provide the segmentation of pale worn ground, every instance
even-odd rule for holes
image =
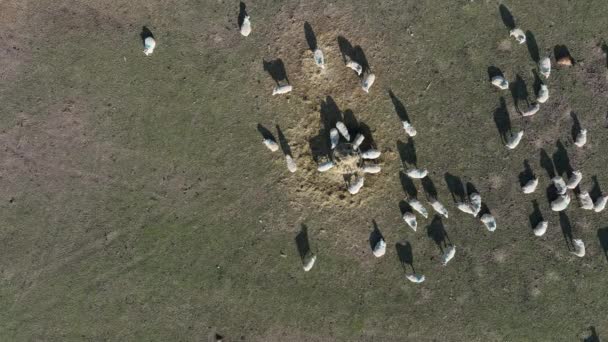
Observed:
[[[535,64],[528,50],[509,39],[495,1],[258,1],[247,3],[254,31],[247,39],[237,31],[238,1],[24,1],[6,0],[0,4],[0,282],[0,336],[6,341],[208,341],[216,332],[229,341],[355,341],[574,341],[592,336],[591,326],[601,338],[608,336],[608,261],[597,234],[608,244],[606,213],[583,212],[574,202],[562,217],[550,211],[545,192],[550,176],[540,165],[542,148],[562,173],[567,163],[584,173],[583,189],[608,188],[606,119],[608,87],[605,50],[607,1],[505,1],[521,28],[532,31],[542,56],[550,54],[557,43],[566,45],[577,63],[572,69],[554,70],[548,82],[552,97],[535,117],[523,121],[515,111],[512,95],[489,86],[487,68],[499,67],[512,82],[520,75],[532,100]],[[361,193],[350,197],[339,176],[317,174],[313,150],[324,132],[321,113],[336,113],[336,106],[353,126],[356,119],[382,152],[383,173],[369,176]],[[411,151],[388,90],[399,99],[419,133],[413,141],[418,166],[428,168],[439,199],[450,209],[450,219],[421,219],[416,233],[401,221],[400,202],[403,198],[400,152]],[[457,211],[446,183],[446,172],[474,185],[499,223],[497,231],[489,234],[475,219]],[[369,95],[360,90],[357,77],[342,64],[338,36],[362,48],[377,79]],[[270,153],[262,144],[258,123],[276,135],[279,124],[300,169],[290,175],[280,152]],[[502,120],[501,97],[509,111],[511,127],[526,130],[521,146],[510,152],[503,146],[494,119]],[[287,96],[270,96],[274,83],[262,62],[281,58],[294,91]],[[417,285],[406,282],[395,244],[410,242],[415,270],[426,275],[427,282]],[[312,271],[303,273],[294,238],[304,224],[318,260]],[[446,268],[439,264],[440,251],[428,232],[443,226],[458,253]],[[303,32],[308,20],[327,59],[327,72],[320,73],[314,64]],[[526,159],[541,182],[535,195],[521,194],[518,176]],[[368,242],[374,220],[389,245],[385,257],[374,259]],[[532,236],[529,217],[535,200],[550,227],[542,239]],[[572,145],[572,110],[589,130],[589,142],[582,150]],[[581,259],[570,255],[562,233],[564,229],[587,243],[587,256]],[[144,24],[154,33],[159,45],[151,57],[145,57],[139,34]],[[423,185],[415,181],[419,199],[425,200]]]

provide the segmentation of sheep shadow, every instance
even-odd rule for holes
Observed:
[[[316,36],[310,24],[306,21],[304,24],[304,31],[306,40],[310,50],[314,52],[317,48],[317,41]]]
[[[533,88],[534,93],[536,97],[537,98],[538,98],[540,91],[541,86],[543,83],[537,71],[535,70],[533,70],[534,79]]]
[[[527,108],[530,104],[529,99],[529,95],[526,83],[520,75],[516,75],[515,81],[511,82],[509,86],[512,97],[516,108],[520,108],[519,107],[520,102],[525,102]]]
[[[327,96],[324,101],[321,101],[320,108],[320,117],[321,127],[318,135],[309,139],[309,145],[314,161],[318,162],[319,158],[330,155],[331,151],[331,144],[329,135],[331,129],[335,127],[336,123],[343,120],[341,111],[331,96]]]
[[[263,125],[259,124],[257,125],[257,129],[264,139],[270,139],[274,141],[276,141],[276,140],[273,134],[266,128]]]
[[[608,261],[608,228],[599,228],[597,232],[598,239],[604,255],[605,256],[607,261]]]
[[[140,35],[141,41],[142,39],[142,44],[145,45],[145,39],[149,37],[153,38],[154,40],[154,36],[152,32],[145,26],[143,26]]]
[[[308,234],[308,227],[302,223],[300,232],[296,236],[295,240],[299,255],[303,264],[304,264],[306,258],[311,252],[309,239]]]
[[[400,140],[397,141],[397,149],[399,153],[402,165],[410,165],[417,166],[417,158],[414,140],[410,137],[408,137],[407,144]]]
[[[373,251],[376,245],[379,241],[384,240],[384,238],[380,230],[379,229],[377,224],[375,220],[372,220],[373,228],[372,232],[370,234],[369,241],[371,250]]]
[[[550,180],[556,176],[555,169],[553,162],[547,153],[544,149],[540,149],[540,165],[547,173]]]
[[[467,182],[466,185],[466,193],[469,198],[470,198],[471,194],[475,193],[480,194],[480,193],[477,189],[471,182]],[[486,204],[486,203],[482,201],[480,211],[476,217],[479,218],[485,214],[491,214],[491,212],[489,208]]]
[[[264,69],[272,78],[279,86],[281,81],[286,81],[287,84],[290,84],[287,74],[283,61],[279,58],[274,60],[268,61],[263,60],[263,65]]]
[[[576,64],[568,48],[564,45],[556,45],[554,48],[554,54],[556,61],[558,61],[564,58],[565,58],[569,59],[572,65]]]
[[[502,71],[497,67],[493,66],[489,66],[487,70],[489,79],[490,81],[495,77],[499,76],[504,78],[504,75]]]
[[[530,165],[528,160],[526,158],[523,163],[524,167],[524,171],[522,171],[519,175],[519,180],[520,184],[522,187],[526,185],[530,180],[534,179],[535,176],[533,171]]]
[[[246,10],[246,6],[245,3],[241,2],[239,3],[239,7],[238,24],[239,28],[241,28],[243,24],[245,18],[248,14]]]
[[[608,45],[604,42],[603,44],[602,42],[601,48],[604,53],[606,60],[606,66],[608,69]]]
[[[413,256],[411,244],[406,241],[404,242],[400,242],[395,244],[397,255],[401,265],[406,273],[407,271],[407,264],[411,267],[414,274],[416,273],[413,264]]]
[[[417,198],[417,190],[412,180],[405,172],[401,171],[399,174],[400,180],[404,193],[410,198]]]
[[[285,155],[287,155],[292,156],[292,152],[290,147],[288,141],[284,135],[279,125],[276,125],[277,133],[278,138],[281,149]]]
[[[553,163],[555,167],[558,176],[563,176],[567,177],[572,174],[573,169],[570,162],[567,151],[559,138],[556,144],[557,149],[553,155]]]
[[[442,254],[444,253],[444,248],[448,246],[448,243],[450,243],[449,238],[441,219],[440,215],[435,215],[430,225],[427,226],[427,236],[433,240]]]
[[[346,38],[342,36],[338,36],[337,38],[340,51],[341,52],[343,61],[345,64],[352,60],[362,66],[362,72],[361,77],[365,73],[370,70],[368,61],[364,53],[362,48],[359,46],[353,46]]]
[[[575,141],[578,135],[582,129],[582,127],[578,118],[578,116],[575,112],[571,112],[570,115],[573,120],[573,124],[571,132],[572,136],[572,139]]]
[[[565,212],[561,211],[559,213],[559,219],[560,225],[564,239],[568,248],[568,250],[573,250],[573,246],[572,239],[573,241],[572,229],[572,225],[568,216]]]
[[[399,207],[401,215],[402,216],[407,212],[413,213],[413,210],[411,206],[405,200],[401,200],[399,203]]]
[[[505,99],[502,96],[500,99],[500,107],[496,108],[493,114],[495,124],[499,133],[502,142],[505,143],[507,142],[509,132],[511,131],[511,123],[509,113],[507,108]]]
[[[370,127],[366,124],[362,122],[358,121],[352,110],[348,109],[343,112],[343,122],[347,128],[351,137],[351,141],[353,141],[356,135],[360,134],[364,136],[364,139],[362,143],[359,147],[360,150],[366,150],[370,148],[374,148],[376,145]]]
[[[534,34],[530,31],[529,30],[525,32],[526,38],[527,47],[531,58],[534,62],[538,64],[540,60],[539,48],[538,47]]]
[[[508,30],[511,30],[515,28],[515,21],[513,16],[510,11],[505,5],[501,4],[499,7],[499,11],[504,25],[506,26]]]
[[[590,326],[589,328],[590,334],[588,337],[584,338],[583,342],[601,342],[601,341],[594,326]]]
[[[425,192],[428,199],[434,199],[436,200],[438,195],[437,190],[435,186],[433,181],[428,176],[420,180],[424,191]]]
[[[532,202],[533,210],[531,214],[529,216],[529,220],[531,227],[532,230],[541,222],[545,219],[544,218],[541,211],[537,200],[533,200]]]
[[[396,96],[391,89],[390,91],[389,89],[389,95],[393,104],[395,111],[400,119],[402,121],[406,121],[411,123],[410,119],[409,121],[409,116],[406,109],[404,105]]]
[[[596,177],[595,175],[591,177],[593,184],[591,191],[590,190],[589,194],[594,202],[601,196],[603,195],[603,193],[598,180],[597,175]]]
[[[466,200],[465,195],[465,188],[464,184],[460,178],[451,174],[446,172],[444,175],[445,182],[452,196],[454,202],[463,202]]]

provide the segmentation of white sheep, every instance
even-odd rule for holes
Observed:
[[[368,73],[363,79],[361,85],[362,89],[367,93],[369,93],[369,90],[375,81],[376,76],[372,73]]]
[[[492,232],[496,230],[497,226],[495,218],[491,215],[491,214],[487,213],[483,215],[482,215],[480,219],[484,224],[488,230],[488,231]]]
[[[353,70],[360,76],[362,72],[362,66],[358,63],[354,61],[351,60],[346,63],[346,66],[352,69]]]
[[[543,84],[541,84],[537,99],[538,102],[540,103],[544,103],[548,100],[549,96],[549,91],[547,85]]]
[[[586,210],[590,210],[594,209],[594,204],[590,194],[586,191],[580,193],[578,197],[579,199],[580,204],[580,208]]]
[[[407,202],[412,208],[413,209],[420,214],[425,218],[428,218],[428,213],[427,209],[423,206],[421,202],[416,199],[412,198],[407,201]]]
[[[242,24],[240,28],[240,33],[244,36],[246,37],[247,36],[251,33],[251,27],[250,16],[246,15],[248,16],[245,16]]]
[[[534,235],[539,237],[544,235],[548,227],[548,221],[540,221],[533,230]]]
[[[353,195],[358,193],[363,186],[364,184],[364,177],[361,176],[357,176],[354,181],[352,181],[348,187],[348,191]]]
[[[471,208],[473,209],[473,216],[477,216],[481,210],[482,201],[481,196],[477,193],[473,193],[469,196]]]
[[[354,149],[358,149],[363,142],[365,138],[364,135],[358,133],[353,142],[353,147]]]
[[[277,85],[273,90],[273,91],[272,95],[285,94],[291,92],[293,88],[291,85],[287,84],[288,85]]]
[[[402,217],[405,222],[415,231],[417,230],[417,221],[416,217],[413,213],[409,212],[405,212]]]
[[[337,129],[336,128],[332,128],[330,131],[330,137],[331,149],[333,150],[338,145],[339,141],[339,134]]]
[[[595,212],[599,212],[603,211],[608,201],[608,195],[603,195],[596,199],[596,200],[594,204],[594,208],[593,208]]]
[[[381,257],[385,254],[386,250],[386,241],[385,243],[384,239],[380,238],[380,239],[375,245],[373,249],[373,255],[376,257]]]
[[[361,171],[365,173],[374,174],[380,173],[381,169],[380,165],[376,164],[369,164],[367,165],[362,166]]]
[[[507,140],[506,147],[510,149],[514,149],[517,147],[521,140],[525,131],[522,130],[514,134],[512,132]]]
[[[303,264],[303,268],[305,272],[307,272],[311,270],[314,265],[316,261],[317,257],[315,254],[310,255],[307,259]]]
[[[319,164],[318,169],[319,172],[324,172],[329,170],[335,166],[334,162],[330,160],[331,161],[322,162],[324,163]]]
[[[401,122],[403,123],[402,124],[404,129],[407,135],[413,137],[417,135],[417,131],[416,130],[411,124],[411,123],[405,120]]]
[[[410,275],[406,275],[406,278],[410,281],[414,283],[421,283],[425,281],[425,276],[423,275],[419,275],[414,274]]]
[[[448,212],[447,208],[436,199],[432,199],[430,202],[431,205],[434,210],[439,214],[445,217],[446,218],[448,218]]]
[[[568,180],[567,184],[566,185],[568,189],[575,189],[583,178],[582,173],[579,171],[573,171],[571,176]]]
[[[463,212],[476,216],[475,209],[470,203],[460,202],[457,203],[457,208]]]
[[[293,173],[297,171],[297,165],[291,155],[287,154],[285,155],[287,167],[290,172]]]
[[[411,178],[416,179],[420,179],[425,178],[428,174],[428,170],[423,168],[416,168],[408,170],[407,170],[406,174]]]
[[[339,132],[346,140],[350,142],[350,135],[346,126],[342,121],[339,121],[336,123],[336,127]]]
[[[540,105],[537,103],[535,103],[527,109],[528,110],[522,111],[520,110],[521,115],[524,117],[532,116],[536,114],[540,109]]]
[[[551,70],[551,61],[549,57],[545,57],[539,61],[539,68],[540,72],[545,78],[549,78]]]
[[[520,44],[524,44],[526,41],[526,36],[524,32],[524,31],[519,28],[515,28],[510,31],[510,36],[515,38],[516,41]]]
[[[456,248],[456,247],[452,245],[448,247],[447,247],[443,255],[442,254],[441,262],[444,266],[455,256]]]
[[[561,176],[557,176],[551,179],[551,180],[556,189],[558,194],[560,195],[564,195],[566,192],[568,188],[566,183]]]
[[[314,52],[314,58],[316,65],[320,67],[321,69],[325,69],[324,55],[322,51],[323,50],[321,50],[317,48]]]
[[[561,211],[565,210],[568,206],[571,200],[569,194],[564,194],[566,195],[560,195],[558,198],[551,202],[551,209],[554,211]]]
[[[584,257],[586,253],[585,246],[584,242],[580,239],[573,239],[572,241],[574,249],[573,253],[572,251],[571,253],[579,257]]]
[[[153,52],[156,46],[156,42],[154,38],[150,36],[144,39],[144,49],[143,53],[147,56],[151,55]]]
[[[362,158],[370,160],[379,158],[381,154],[381,152],[377,150],[373,149],[369,149],[371,150],[364,151],[361,155]]]
[[[271,151],[274,152],[278,150],[279,148],[279,144],[278,146],[277,142],[270,138],[267,138],[263,140],[264,145]]]
[[[575,143],[576,146],[581,147],[582,147],[586,144],[587,140],[587,129],[581,129],[577,135],[574,143]]]
[[[509,82],[501,76],[494,76],[493,78],[492,76],[491,82],[493,85],[502,90],[505,90],[509,88]]]
[[[536,189],[539,182],[538,178],[534,178],[530,180],[522,187],[522,189],[523,193],[528,194],[533,193]]]

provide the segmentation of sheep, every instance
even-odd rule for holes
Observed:
[[[421,283],[425,281],[425,276],[423,275],[419,275],[414,274],[410,275],[406,275],[406,278],[410,281],[414,283]]]
[[[285,94],[291,92],[293,88],[291,85],[287,84],[288,85],[281,85],[283,86],[277,85],[273,90],[272,96],[279,94]]]
[[[587,191],[585,191],[580,193],[578,197],[579,199],[580,204],[580,208],[586,210],[590,210],[594,209],[594,205],[593,201],[591,197]]]
[[[540,221],[533,230],[534,235],[539,237],[544,235],[548,227],[548,221]]]
[[[445,217],[446,218],[448,218],[448,211],[444,205],[440,203],[437,199],[432,199],[430,202],[431,205],[434,210],[439,214]]]
[[[578,147],[582,147],[586,144],[587,140],[587,129],[581,129],[577,135],[574,144]]]
[[[572,243],[574,247],[574,251],[572,252],[571,253],[579,257],[584,257],[586,253],[585,248],[584,242],[580,239],[574,239],[573,238]]]
[[[457,204],[457,208],[463,212],[475,216],[477,215],[475,211],[475,209],[470,203],[458,202]]]
[[[473,209],[473,216],[477,216],[481,210],[482,200],[481,201],[481,196],[477,193],[473,193],[469,195],[469,196],[471,208]]]
[[[336,127],[339,132],[346,140],[350,142],[350,135],[346,126],[342,121],[339,121],[336,123]]]
[[[325,69],[324,56],[323,51],[317,48],[314,52],[314,56],[315,64],[321,68],[321,69]]]
[[[417,230],[417,221],[416,217],[413,213],[409,212],[405,212],[402,217],[405,222],[415,231]]]
[[[416,179],[420,179],[425,178],[428,174],[428,170],[423,168],[416,168],[408,170],[407,170],[406,174],[411,178]]]
[[[294,160],[291,155],[287,154],[285,155],[287,167],[290,172],[293,173],[297,171],[297,166]]]
[[[413,209],[420,214],[425,218],[428,218],[428,212],[421,202],[416,199],[412,198],[413,199],[409,199],[407,202],[412,208]]]
[[[530,180],[522,187],[522,189],[523,193],[528,194],[533,193],[536,189],[539,181],[538,178],[534,178]]]
[[[240,32],[243,36],[247,37],[251,32],[251,27],[250,16],[246,15],[248,16],[245,16],[242,24],[240,28]]]
[[[441,261],[442,265],[446,266],[447,264],[455,255],[456,250],[456,246],[450,245],[452,246],[447,247],[444,253],[441,258]]]
[[[278,150],[279,148],[279,146],[276,141],[275,141],[271,138],[267,138],[263,140],[264,145],[271,151],[274,152]]]
[[[371,149],[362,153],[361,156],[364,159],[368,159],[368,160],[380,158],[381,152],[377,150],[373,149]]]
[[[540,103],[544,103],[548,100],[549,96],[549,91],[547,85],[543,84],[541,84],[537,99],[538,102]]]
[[[527,109],[528,110],[522,111],[520,110],[521,115],[524,117],[532,116],[537,113],[540,109],[540,105],[537,103],[535,103]]]
[[[488,231],[492,232],[496,230],[497,226],[495,218],[491,215],[491,214],[487,213],[483,215],[482,215],[480,219],[484,224],[488,230]]]
[[[514,37],[516,41],[520,44],[524,44],[526,41],[526,36],[524,32],[524,31],[519,28],[515,28],[510,31],[510,36]]]
[[[384,239],[380,238],[380,239],[375,245],[373,249],[373,255],[378,258],[383,256],[385,254],[386,250],[386,241],[385,243]]]
[[[359,77],[361,74],[363,69],[361,65],[358,63],[354,61],[348,61],[346,64],[346,66],[350,68],[356,72]]]
[[[524,132],[523,130],[522,130],[514,134],[512,133],[511,132],[509,139],[507,140],[506,147],[510,149],[515,149],[520,142],[523,136]]]
[[[548,79],[550,75],[551,69],[551,61],[549,57],[545,57],[539,61],[539,68],[540,72],[544,77]]]
[[[558,198],[551,202],[551,208],[553,211],[557,211],[557,212],[565,210],[568,206],[571,200],[569,194],[564,194],[566,195],[560,195]]]
[[[156,46],[156,42],[154,38],[150,36],[149,36],[144,39],[144,49],[143,53],[147,56],[151,55],[153,52]]]
[[[564,195],[568,189],[566,184],[562,177],[558,176],[555,177],[551,179],[551,180],[559,195]]]
[[[603,211],[608,201],[608,196],[603,195],[596,199],[596,200],[594,204],[594,208],[593,208],[595,212],[599,212]]]
[[[493,85],[502,90],[505,90],[509,88],[509,82],[501,76],[494,76],[493,78],[492,76],[491,82]]]
[[[303,268],[305,272],[307,272],[311,270],[314,265],[316,261],[317,257],[315,254],[313,254],[309,256],[306,261],[303,262]]]
[[[364,184],[364,177],[360,176],[357,176],[354,181],[352,181],[348,187],[348,191],[353,195],[358,193],[363,186]]]
[[[358,133],[354,140],[353,144],[353,148],[355,149],[359,149],[360,146],[363,142],[365,138],[364,135]]]
[[[339,134],[337,129],[336,128],[332,128],[330,131],[330,138],[331,148],[332,150],[335,149],[339,142]]]
[[[364,165],[361,169],[362,172],[372,174],[376,174],[380,172],[381,170],[381,169],[380,165],[374,164],[370,164],[372,165]]]
[[[567,183],[566,186],[569,189],[575,189],[578,185],[582,179],[582,174],[581,172],[577,170],[578,171],[573,171],[571,177],[569,178]]]
[[[335,166],[334,162],[330,160],[331,161],[322,162],[324,163],[319,164],[318,169],[319,172],[324,172],[329,170]]]
[[[369,90],[375,81],[375,75],[372,73],[368,73],[363,79],[361,85],[362,89],[367,93],[369,93]]]
[[[412,126],[410,122],[404,120],[402,123],[404,129],[407,135],[411,136],[412,137],[416,136],[417,132],[415,128]]]

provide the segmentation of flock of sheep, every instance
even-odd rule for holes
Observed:
[[[351,136],[345,124],[339,120],[329,133],[330,152],[325,161],[319,163],[318,172],[325,172],[340,165],[342,158],[355,158],[345,172],[349,177],[347,189],[353,195],[358,193],[364,184],[364,174],[378,174],[381,170],[380,165],[368,162],[380,158],[381,152],[375,149],[360,151],[360,147],[365,138],[362,134],[357,134],[351,141]],[[579,190],[578,187],[583,177],[582,172],[572,171],[567,181],[558,175],[550,180],[558,197],[551,202],[550,206],[553,211],[564,211],[572,201],[568,190],[576,190],[581,209],[602,212],[608,202],[608,195],[602,195],[593,202],[589,192]],[[495,231],[497,227],[496,219],[488,212],[482,214],[482,201],[480,193],[472,192],[463,201],[455,203],[458,209],[479,219],[490,232]],[[416,213],[427,219],[429,214],[423,203],[414,197],[410,197],[406,201],[409,207],[402,215],[404,222],[416,232],[418,226]],[[347,58],[344,65],[353,70],[360,78],[362,91],[368,93],[375,80],[375,75],[362,67],[360,63]],[[539,112],[540,108],[549,98],[549,89],[545,83],[541,83],[535,102],[526,109],[516,108],[523,117],[530,117]],[[547,82],[551,73],[551,57],[543,57],[538,64],[538,70]],[[508,149],[515,149],[521,141],[524,130],[509,133],[505,144]],[[448,209],[435,198],[429,195],[428,202],[432,209],[441,216],[448,218]],[[491,84],[501,90],[509,90],[509,81],[501,74],[491,77]],[[422,179],[428,176],[428,170],[423,168],[413,168],[404,172],[410,179]],[[522,193],[527,194],[534,193],[539,183],[538,177],[532,177],[522,187]],[[449,244],[443,252],[441,263],[446,266],[456,253],[456,246]],[[373,247],[373,256],[382,257],[386,251],[386,241],[380,237]],[[317,257],[314,253],[310,252],[302,258],[304,271],[309,271],[315,264]],[[250,17],[245,15],[240,26],[240,33],[245,37],[249,36],[252,30]],[[326,68],[324,56],[321,49],[317,48],[313,51],[314,62],[321,70]],[[573,239],[574,255],[582,258],[585,254],[585,243],[579,239]],[[147,56],[153,53],[156,46],[156,40],[150,36],[144,39],[144,52]],[[526,43],[526,34],[519,28],[513,28],[509,34],[520,44]],[[587,129],[580,129],[575,138],[575,145],[580,148],[584,146],[587,140]],[[273,90],[272,95],[286,94],[294,90],[291,84],[278,84]],[[543,220],[534,227],[533,231],[536,236],[543,236],[548,228],[550,222]],[[292,155],[286,151],[285,155],[287,168],[292,173],[297,171],[297,165]],[[417,131],[409,121],[403,120],[402,125],[406,135],[413,137],[417,135]],[[271,137],[265,137],[263,143],[271,151],[277,151],[280,145]],[[567,67],[573,64],[570,56],[556,57],[557,66]],[[415,283],[422,283],[426,277],[421,274],[406,275],[407,279]]]

